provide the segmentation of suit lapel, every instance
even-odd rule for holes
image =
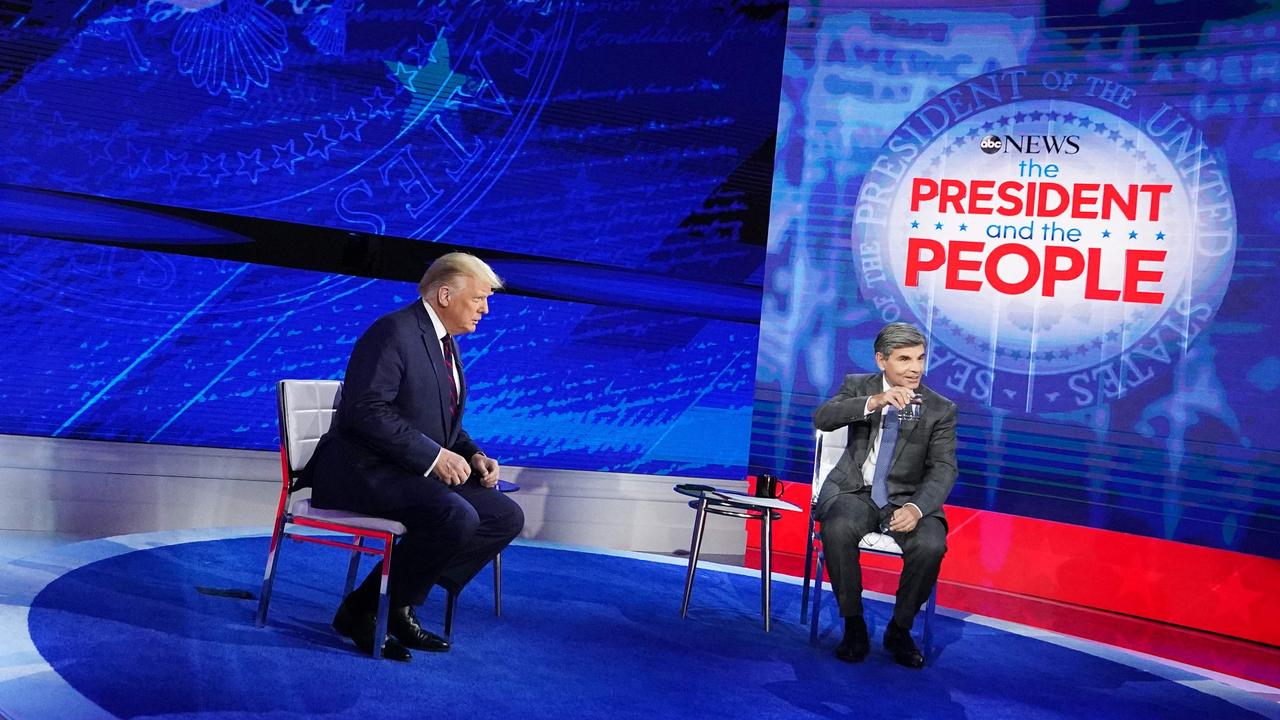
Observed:
[[[858,432],[858,453],[855,459],[857,467],[861,467],[865,462],[872,446],[873,434],[879,427],[882,420],[881,411],[876,411],[866,416],[866,422],[857,423],[850,430]],[[863,383],[858,391],[868,397],[881,392],[881,374],[875,374]]]
[[[926,408],[922,405],[920,408],[920,416],[916,421],[899,425],[899,433],[895,447],[893,458],[893,462],[896,463],[913,435],[917,431],[918,427],[924,423],[924,415]],[[920,391],[925,388],[922,384],[916,393],[923,395]]]
[[[437,396],[441,417],[441,427],[445,429],[446,435],[451,435],[453,422],[450,410],[450,393],[447,383],[452,382],[448,376],[440,342],[435,333],[435,328],[420,300],[417,304],[418,317],[424,348],[430,361],[431,371],[436,379],[437,385]]]

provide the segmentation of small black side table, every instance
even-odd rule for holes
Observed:
[[[762,609],[765,632],[769,632],[771,613],[771,563],[772,521],[781,517],[780,510],[799,511],[799,507],[780,499],[758,497],[705,485],[681,484],[673,487],[676,492],[694,498],[689,504],[696,512],[692,535],[689,561],[681,610],[682,617],[686,617],[701,546],[707,514],[713,514],[762,521],[761,552]]]

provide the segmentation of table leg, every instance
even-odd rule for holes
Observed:
[[[502,615],[502,556],[500,552],[492,560],[494,576],[494,605],[495,615],[499,617]]]
[[[687,611],[700,551],[700,547],[705,526],[708,500],[704,497],[699,500],[692,535],[689,561],[685,584],[681,613],[682,617],[687,617]]]
[[[763,510],[762,521],[761,558],[762,600],[764,622],[764,629],[767,633],[770,629],[771,609],[771,528],[772,512],[767,508]]]

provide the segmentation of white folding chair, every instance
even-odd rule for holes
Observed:
[[[283,537],[351,550],[343,598],[353,590],[361,554],[378,555],[382,561],[379,604],[376,616],[376,639],[386,635],[389,604],[387,591],[391,562],[391,552],[395,538],[407,532],[405,526],[399,522],[352,512],[313,508],[310,497],[293,497],[300,473],[310,460],[320,438],[328,431],[340,401],[342,382],[328,380],[282,380],[277,385],[281,451],[282,485],[264,576],[256,623],[260,627],[265,624]],[[343,542],[324,537],[286,532],[289,525],[320,529],[353,536],[353,542]],[[382,642],[374,642],[374,657],[380,657]],[[369,539],[380,541],[381,547],[369,547],[364,544]]]
[[[377,555],[382,562],[376,636],[381,639],[386,632],[389,603],[387,589],[391,563],[391,552],[395,539],[407,531],[400,522],[347,511],[320,509],[312,506],[310,497],[294,497],[300,473],[310,460],[319,440],[330,428],[341,398],[342,382],[330,380],[281,380],[277,386],[281,447],[282,487],[263,582],[256,622],[259,627],[265,625],[276,570],[283,538],[338,547],[352,551],[342,597],[353,591],[362,554]],[[353,542],[349,543],[323,537],[286,532],[289,525],[321,529],[353,536]],[[495,615],[502,615],[501,586],[502,566],[500,553],[493,561]],[[449,592],[447,596],[444,629],[446,638],[451,639],[458,593]],[[518,485],[502,482],[498,489],[503,492],[519,491]],[[365,546],[369,539],[380,541],[379,547]],[[375,658],[381,653],[381,643],[375,643]]]
[[[848,442],[848,427],[832,431],[815,430],[815,449],[811,490],[811,502],[806,550],[800,614],[802,623],[806,621],[811,584],[813,588],[813,600],[812,613],[809,617],[811,642],[817,642],[818,622],[823,585],[824,557],[818,525],[815,516],[816,504],[823,482],[845,452]],[[890,535],[871,531],[859,541],[859,551],[901,557],[903,551]],[[936,584],[926,604],[923,637],[925,649],[931,646],[932,632],[931,627],[936,608]]]

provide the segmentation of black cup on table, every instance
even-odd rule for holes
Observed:
[[[754,493],[756,497],[763,498],[781,498],[784,493],[784,486],[780,480],[775,476],[770,474],[763,474],[757,477]]]

